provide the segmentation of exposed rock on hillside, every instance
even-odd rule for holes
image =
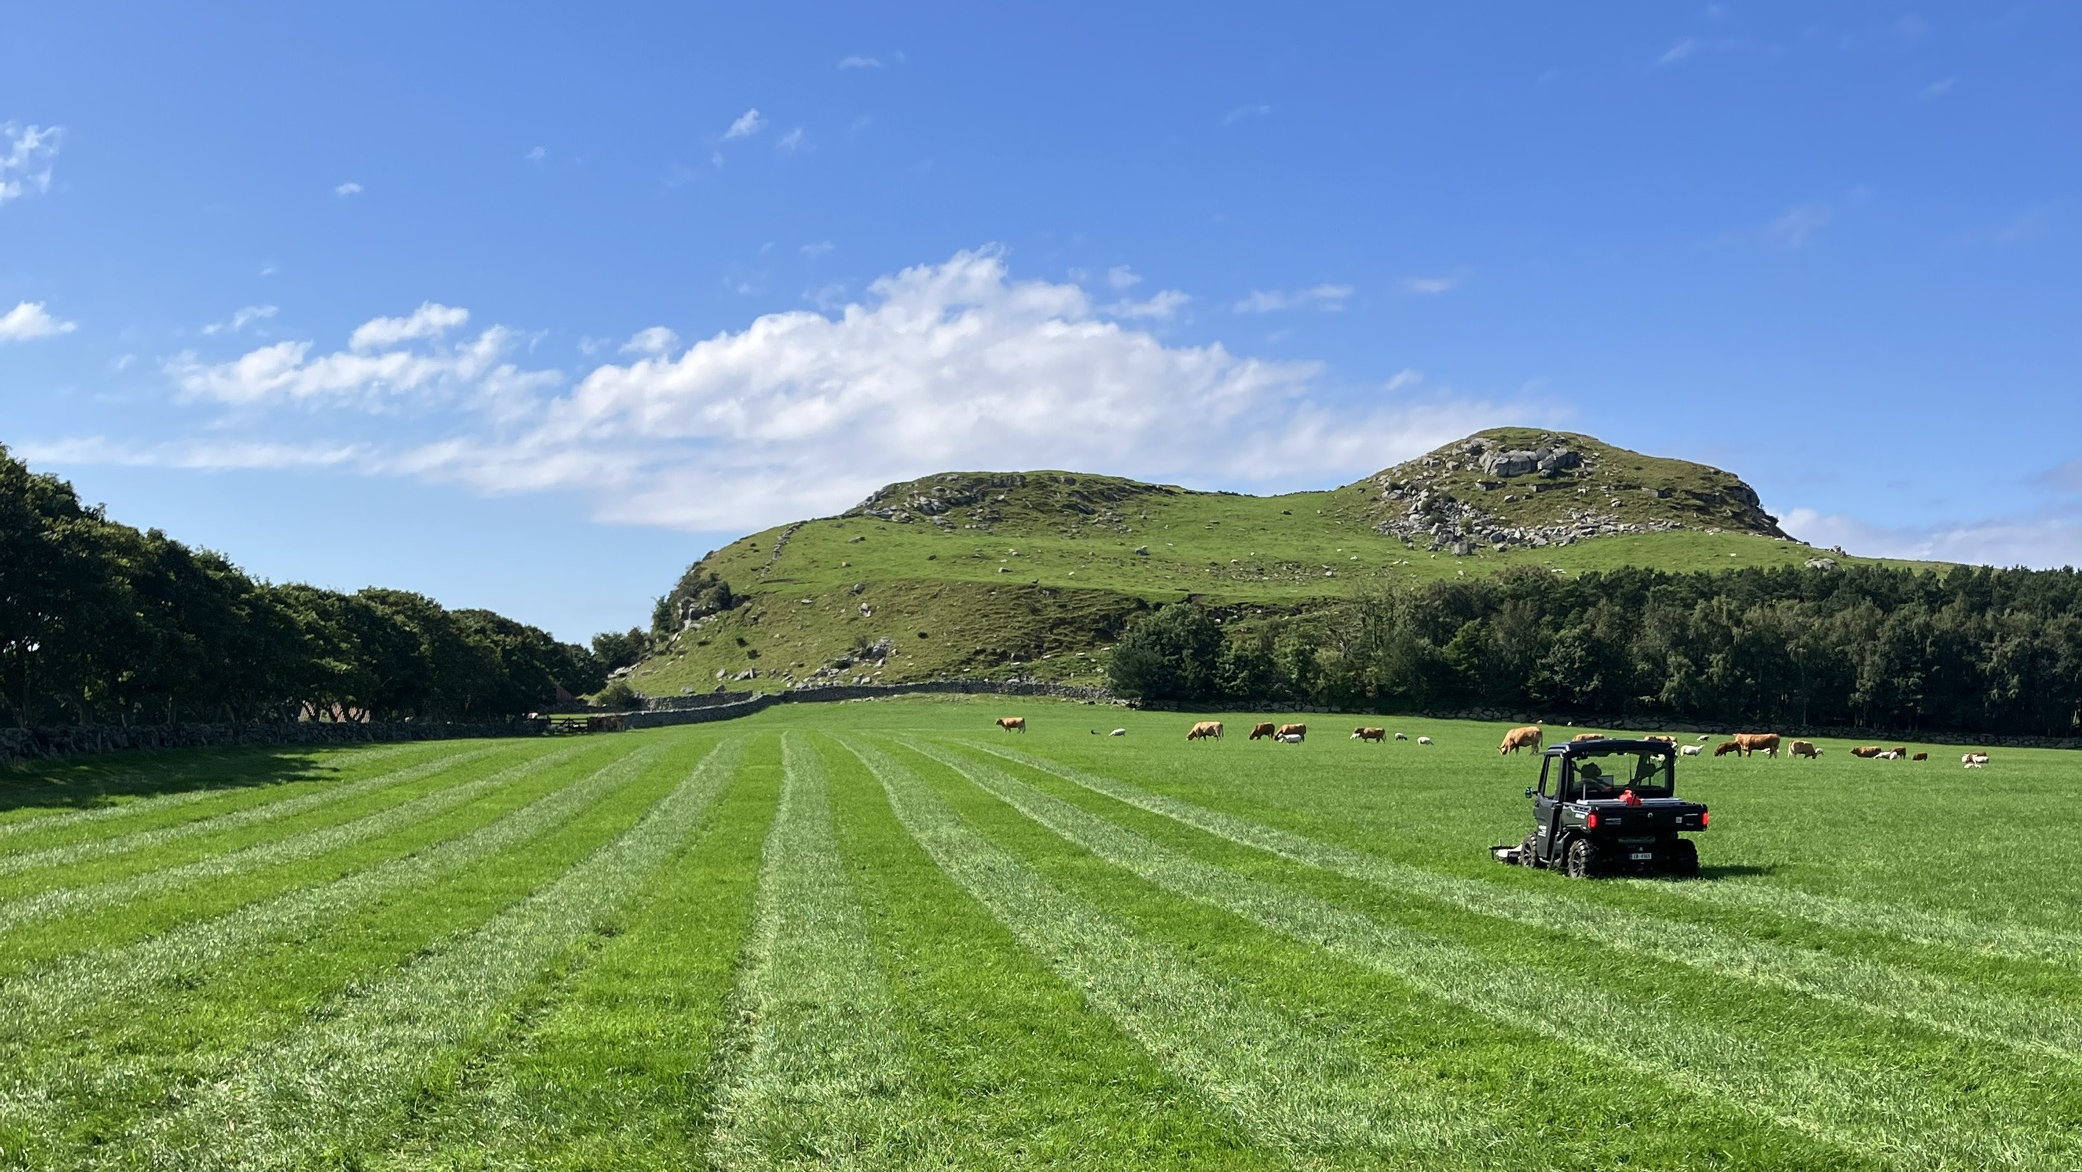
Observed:
[[[1031,519],[1056,520],[1071,531],[1094,526],[1127,533],[1125,511],[1136,497],[1177,495],[1182,489],[1111,477],[1055,472],[1029,473],[951,473],[884,486],[847,513],[900,523],[928,522],[941,527],[989,530],[1015,513]]]
[[[1724,472],[1701,465],[1643,456],[1575,434],[1498,428],[1478,434],[1382,472],[1359,485],[1371,499],[1369,511],[1379,532],[1422,547],[1463,556],[1482,551],[1566,545],[1591,537],[1688,529],[1741,531],[1786,537],[1746,483]]]

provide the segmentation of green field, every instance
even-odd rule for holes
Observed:
[[[1523,834],[1534,762],[1495,753],[1502,726],[1370,717],[1413,740],[1369,745],[1345,737],[1357,718],[1314,715],[1308,744],[1247,743],[1234,713],[1224,742],[1184,744],[1191,717],[1044,701],[991,704],[917,700],[784,707],[728,724],[584,737],[323,750],[182,751],[57,762],[0,777],[0,1167],[48,1169],[931,1168],[2072,1169],[2082,1166],[2082,890],[2075,754],[1998,748],[1987,770],[1962,771],[1955,746],[1922,763],[1857,760],[1832,741],[1823,760],[1684,759],[1679,792],[1713,803],[1700,881],[1578,881],[1489,863],[1485,847]],[[991,727],[1006,712],[1029,717],[1024,737]]]

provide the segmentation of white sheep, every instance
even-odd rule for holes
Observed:
[[[1421,736],[1417,738],[1417,744],[1427,746],[1434,744],[1431,738],[1427,736]]]

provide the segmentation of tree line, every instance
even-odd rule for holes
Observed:
[[[1574,715],[1679,719],[1725,724],[1821,726],[2042,736],[2082,736],[2082,575],[2072,568],[2046,571],[1960,567],[1935,571],[1860,565],[1839,569],[1789,568],[1687,573],[1632,569],[1569,576],[1524,569],[1491,579],[1439,582],[1379,594],[1326,611],[1268,619],[1227,618],[1189,604],[1168,605],[1130,626],[1116,646],[1109,670],[1114,691],[1126,697],[1194,702],[1280,701],[1400,711],[1440,711],[1485,707]]]
[[[66,723],[154,723],[307,719],[497,720],[548,706],[560,685],[578,694],[598,689],[610,670],[641,655],[642,632],[595,637],[595,649],[559,642],[547,632],[483,609],[450,610],[420,594],[372,587],[351,593],[256,580],[220,555],[109,520],[101,508],[83,506],[70,483],[34,472],[0,445],[0,721],[20,727]]]

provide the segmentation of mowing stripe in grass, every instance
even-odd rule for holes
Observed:
[[[94,1005],[118,998],[153,998],[155,989],[190,986],[256,948],[303,939],[354,908],[395,892],[423,887],[470,864],[492,856],[552,830],[637,778],[656,752],[624,755],[485,825],[327,883],[295,889],[113,949],[76,954],[0,984],[0,1036],[16,1042],[68,1027],[68,1019]]]
[[[406,802],[346,821],[166,868],[141,872],[103,883],[53,889],[0,904],[0,932],[39,920],[106,906],[173,889],[195,881],[217,878],[286,862],[315,857],[340,848],[379,837],[477,799],[489,791],[554,767],[590,748],[579,744],[532,757],[472,781],[446,787]]]
[[[900,1161],[915,1145],[920,1084],[894,1001],[872,945],[859,899],[841,864],[828,805],[828,782],[823,764],[799,731],[784,734],[784,779],[780,806],[764,847],[754,923],[740,980],[727,1012],[734,1023],[708,1156],[711,1163],[724,1168],[763,1168],[806,1162],[838,1167],[880,1168]]]
[[[1236,843],[1389,890],[1414,893],[1468,911],[1593,940],[1604,945],[1743,980],[1751,980],[1948,1033],[2073,1060],[2082,1057],[2082,1019],[2071,1007],[1963,984],[1946,978],[1866,959],[1757,940],[1699,923],[1667,920],[1568,895],[1527,891],[1429,871],[1155,794],[1120,781],[1049,762],[1024,752],[961,742],[966,747],[1030,767],[1112,799]],[[961,764],[931,746],[920,749],[961,769]],[[1673,884],[1650,884],[1659,891]]]
[[[64,865],[102,857],[142,850],[172,841],[274,821],[352,799],[371,792],[441,774],[511,746],[492,746],[437,759],[355,781],[318,789],[297,796],[173,825],[9,855],[0,855],[0,875],[14,874],[34,869]]]
[[[1495,962],[1464,946],[1394,927],[1321,899],[1249,878],[1187,856],[979,763],[928,745],[920,750],[940,759],[1049,830],[1167,891],[1213,906],[1361,965],[1398,977],[1433,995],[1656,1076],[1735,1102],[1816,1137],[1912,1168],[2072,1168],[2082,1157],[2082,1143],[2052,1120],[2017,1118],[1938,1092],[1922,1076],[1880,1061],[1834,1064],[1671,1014],[1652,999],[1618,997],[1543,969]]]
[[[209,800],[242,796],[255,792],[255,786],[205,786],[200,788],[145,797],[103,806],[29,814],[0,823],[0,840],[17,835],[167,811]],[[334,772],[378,762],[409,751],[428,747],[426,742],[389,746],[332,759],[327,767]],[[283,784],[321,779],[297,779]]]
[[[782,770],[779,744],[762,736],[747,751],[734,781],[718,795],[692,849],[682,852],[618,918],[626,927],[569,977],[542,993],[542,1008],[514,1026],[510,1036],[473,1054],[453,1078],[434,1076],[430,1091],[414,1101],[404,1138],[394,1150],[366,1161],[383,1169],[527,1168],[531,1171],[681,1168],[707,1139],[712,1105],[715,1046],[728,1029],[724,1011],[754,918],[763,843],[775,813]]]
[[[337,1003],[332,1014],[253,1054],[231,1078],[205,1087],[176,1113],[156,1119],[126,1146],[126,1162],[153,1167],[264,1169],[297,1167],[368,1146],[432,1064],[495,1021],[505,1001],[521,991],[618,908],[679,850],[737,764],[742,744],[733,739],[718,746],[628,831],[583,859],[552,884],[502,912],[467,935],[430,950],[417,962]],[[666,743],[656,740],[637,753],[654,758]]]
[[[1386,1086],[1384,1075],[1336,1033],[1258,1002],[1052,884],[972,828],[910,769],[872,746],[849,740],[847,744],[879,778],[898,819],[939,866],[1038,956],[1148,1050],[1158,1063],[1238,1119],[1258,1142],[1310,1163],[1350,1160],[1371,1166],[1382,1160],[1481,1150],[1497,1142],[1502,1128],[1469,1103],[1426,1088]]]
[[[1656,885],[1660,893],[1715,905],[1762,912],[1850,932],[1876,932],[1920,944],[1943,946],[1978,954],[2055,963],[2072,968],[2082,968],[2082,934],[2023,923],[1977,919],[1970,914],[1887,903],[1861,901],[1738,880],[1725,880],[1709,884]]]

